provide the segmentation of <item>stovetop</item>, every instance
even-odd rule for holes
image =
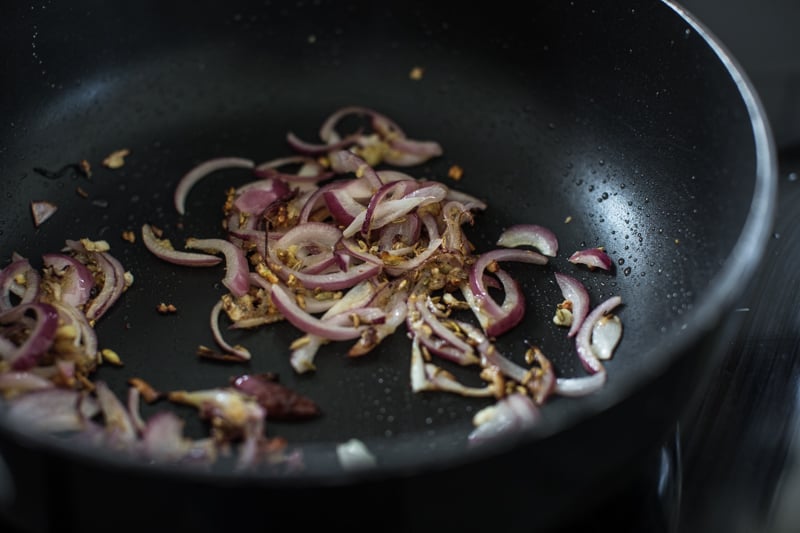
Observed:
[[[701,402],[675,425],[675,432],[653,455],[636,481],[596,512],[580,517],[557,533],[573,533],[610,528],[620,533],[632,532],[667,533],[723,532],[730,533],[787,533],[800,531],[800,338],[800,212],[800,53],[800,33],[794,30],[800,20],[800,3],[793,0],[685,0],[682,4],[716,34],[744,68],[763,101],[777,143],[780,166],[778,205],[773,231],[762,266],[734,311],[748,315],[711,380]],[[0,521],[0,531],[15,531]]]

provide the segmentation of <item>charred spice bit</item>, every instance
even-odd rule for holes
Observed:
[[[424,74],[424,70],[422,67],[416,66],[411,69],[411,70],[409,74],[409,78],[412,80],[418,81],[422,79]]]
[[[242,375],[232,379],[231,384],[234,388],[254,398],[266,411],[268,420],[298,420],[314,418],[320,415],[320,410],[314,401],[277,382],[277,377],[273,374],[264,374]]]
[[[130,149],[121,149],[113,152],[106,157],[103,161],[103,165],[108,168],[112,169],[116,169],[122,167],[125,163],[125,157],[130,154]]]
[[[448,171],[448,177],[458,182],[463,176],[463,168],[458,165],[453,164]]]
[[[136,239],[135,233],[133,231],[127,230],[128,231],[123,231],[121,235],[122,239],[130,243],[134,243]]]
[[[232,353],[224,353],[216,351],[204,345],[199,345],[196,351],[196,356],[206,359],[227,362],[241,362],[247,360]]]
[[[162,394],[153,388],[152,386],[142,379],[133,377],[128,380],[129,385],[138,390],[144,400],[148,403],[152,403],[161,398]]]
[[[159,313],[164,315],[169,314],[173,314],[177,312],[177,308],[172,304],[168,304],[161,302],[156,308]]]
[[[83,198],[88,198],[89,194],[89,193],[79,186],[79,187],[76,188],[76,193]]]

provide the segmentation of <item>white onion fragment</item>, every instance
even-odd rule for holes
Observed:
[[[621,338],[623,329],[621,321],[617,315],[605,315],[598,320],[592,328],[591,343],[592,350],[596,357],[601,360],[608,360],[612,358],[613,353]]]
[[[339,463],[344,470],[349,471],[355,471],[373,468],[378,464],[375,457],[361,440],[354,438],[336,445],[336,452]]]

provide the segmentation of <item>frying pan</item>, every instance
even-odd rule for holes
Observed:
[[[362,525],[371,511],[378,517],[367,526],[396,530],[445,527],[552,528],[612,497],[685,412],[738,322],[734,303],[759,263],[772,221],[776,170],[773,143],[758,97],[734,60],[701,24],[677,4],[666,2],[536,2],[524,12],[506,2],[454,6],[429,2],[100,2],[90,1],[8,5],[1,23],[4,55],[0,166],[4,187],[0,228],[4,258],[15,251],[32,259],[62,247],[66,238],[106,239],[136,282],[97,327],[101,343],[122,355],[124,368],[101,366],[96,376],[124,395],[129,377],[141,377],[161,390],[213,388],[242,373],[273,372],[288,386],[315,399],[324,416],[306,423],[268,423],[267,434],[282,436],[305,453],[306,470],[286,476],[218,469],[207,471],[148,464],[109,450],[80,447],[1,419],[4,512],[15,524],[39,531],[162,528],[272,527],[283,518],[299,525]],[[151,222],[178,236],[221,236],[221,208],[226,189],[251,179],[247,172],[233,170],[210,175],[191,192],[185,217],[174,212],[171,198],[179,177],[196,164],[211,157],[236,156],[264,160],[288,154],[287,131],[311,140],[328,114],[345,105],[365,105],[391,116],[413,137],[439,140],[445,154],[409,172],[442,181],[453,163],[466,170],[457,187],[489,203],[468,234],[479,250],[491,249],[502,228],[525,222],[549,226],[558,234],[562,252],[545,268],[508,268],[523,284],[528,306],[524,323],[497,343],[516,358],[531,344],[544,346],[561,376],[582,375],[571,341],[548,323],[553,303],[561,300],[552,273],[560,270],[581,276],[595,303],[616,293],[622,297],[623,340],[608,367],[608,384],[590,397],[548,401],[537,427],[481,447],[465,446],[473,415],[488,402],[440,393],[413,394],[409,385],[409,341],[396,333],[368,356],[352,360],[338,343],[324,347],[313,375],[296,375],[289,366],[287,346],[298,334],[288,323],[229,335],[253,351],[253,360],[243,366],[196,360],[197,344],[212,344],[207,314],[222,293],[222,269],[188,269],[164,263],[119,235]],[[333,447],[353,437],[362,440],[377,459],[377,467],[352,472],[339,465]],[[617,264],[611,273],[581,271],[565,261],[565,252],[602,245]],[[91,179],[68,173],[51,180],[33,169],[57,169],[83,159],[94,162]],[[49,200],[60,207],[52,219],[35,229],[29,214],[30,200]],[[131,150],[124,166],[110,171],[98,163],[121,147]],[[175,408],[195,436],[207,430],[191,410]],[[154,310],[159,301],[175,303],[179,313],[165,317]],[[423,79],[409,79],[413,67],[423,67]],[[144,417],[166,406],[143,406]]]

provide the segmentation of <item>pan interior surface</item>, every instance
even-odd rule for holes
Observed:
[[[299,332],[286,323],[225,335],[249,348],[254,360],[242,366],[197,360],[197,345],[213,345],[207,317],[222,293],[223,268],[195,269],[166,264],[120,235],[152,222],[178,243],[187,237],[223,237],[221,209],[227,190],[253,179],[246,170],[221,171],[203,180],[190,193],[185,217],[175,213],[171,196],[180,177],[201,160],[232,155],[262,161],[290,154],[286,132],[314,140],[322,120],[339,107],[363,104],[394,118],[412,137],[440,141],[445,155],[408,172],[417,177],[435,179],[486,200],[488,207],[467,231],[478,252],[493,249],[501,231],[513,224],[534,223],[550,227],[559,237],[560,253],[548,266],[508,265],[525,290],[528,308],[525,321],[496,345],[519,363],[527,347],[540,346],[563,377],[583,375],[572,341],[550,323],[554,307],[562,298],[552,273],[561,271],[578,277],[588,288],[593,304],[620,294],[624,337],[608,368],[609,382],[594,398],[554,398],[543,407],[544,423],[553,431],[615,405],[634,387],[641,387],[678,357],[704,355],[678,353],[684,341],[707,333],[709,310],[724,305],[710,289],[734,268],[746,272],[761,252],[756,242],[732,255],[753,211],[761,154],[742,90],[703,35],[665,4],[630,2],[598,7],[589,2],[539,2],[528,15],[460,6],[457,12],[424,3],[250,3],[233,1],[184,10],[177,3],[116,5],[93,2],[19,13],[14,34],[27,31],[34,49],[9,58],[10,70],[20,75],[2,103],[0,170],[5,186],[0,231],[4,258],[16,251],[36,263],[43,253],[60,249],[67,238],[105,239],[136,282],[97,327],[101,345],[120,353],[124,367],[102,366],[95,375],[124,398],[129,377],[141,377],[160,391],[215,388],[242,373],[277,372],[282,383],[316,400],[324,416],[309,422],[269,422],[266,431],[306,450],[310,473],[338,472],[333,446],[355,437],[365,442],[386,469],[432,463],[464,452],[474,414],[491,401],[438,393],[413,394],[409,384],[410,344],[402,328],[364,358],[347,358],[347,343],[330,343],[320,351],[313,374],[296,375],[289,364],[288,347]],[[613,273],[586,270],[565,260],[573,250],[602,246],[615,262]],[[191,409],[158,404],[142,406],[145,418],[164,408],[174,409],[187,421],[186,434],[201,438],[208,430]],[[57,169],[82,159],[94,162],[91,179],[72,174],[49,180],[33,169]],[[60,206],[54,217],[37,229],[30,220],[29,201],[46,199]],[[129,148],[125,166],[112,171],[99,164],[110,152]],[[159,302],[174,303],[179,313],[167,317],[155,312]],[[478,384],[477,372],[447,367],[467,381]],[[446,174],[456,163],[466,171],[456,184]],[[408,77],[414,67],[425,68],[422,80]],[[55,26],[57,17],[69,17],[75,24]]]

